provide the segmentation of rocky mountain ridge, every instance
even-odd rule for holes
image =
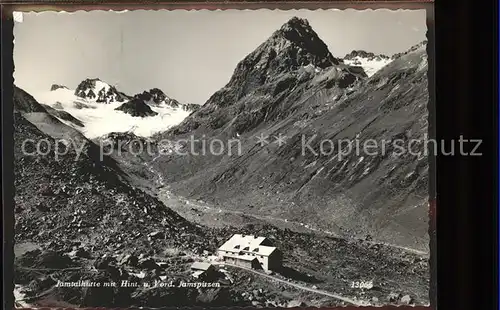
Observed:
[[[246,132],[265,123],[272,123],[284,118],[302,105],[298,101],[290,100],[294,95],[297,99],[302,94],[308,91],[309,85],[313,80],[317,83],[322,83],[326,89],[334,87],[339,95],[349,91],[348,89],[366,77],[362,68],[347,66],[343,64],[331,54],[326,46],[312,29],[307,21],[299,18],[292,18],[263,43],[241,61],[237,66],[228,84],[211,96],[206,103],[174,129],[171,133],[178,134],[206,130],[222,130],[227,127],[233,134]]]
[[[98,78],[86,79],[79,84],[76,90],[72,90],[64,86],[54,84],[50,90],[36,95],[36,99],[55,117],[64,123],[78,130],[88,138],[91,139],[114,132],[127,132],[132,130],[136,134],[143,137],[150,136],[156,132],[163,131],[180,122],[193,111],[200,107],[197,105],[180,103],[176,100],[168,97],[160,89],[155,88],[133,96],[128,95]]]
[[[390,59],[391,57],[381,54],[376,54],[362,50],[354,50],[348,54],[344,56],[343,60],[352,60],[358,57],[367,59],[368,60],[377,60]]]
[[[129,107],[136,106],[144,107],[144,105],[153,106],[167,106],[175,109],[180,108],[186,111],[194,111],[198,109],[200,105],[192,104],[185,104],[181,103],[175,99],[168,97],[160,88],[153,88],[131,96],[117,90],[116,87],[105,82],[98,78],[94,78],[92,79],[85,79],[78,85],[74,93],[77,97],[99,103],[130,102]],[[67,87],[54,84],[51,88],[51,92],[61,88],[68,89]],[[134,111],[139,115],[144,114],[139,111]],[[138,100],[142,100],[144,104],[139,104]],[[149,113],[148,117],[150,115],[154,116],[154,113]]]

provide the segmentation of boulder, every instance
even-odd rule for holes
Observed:
[[[153,232],[148,235],[152,240],[159,239],[163,239],[165,236],[163,232],[159,231],[154,231],[156,232]]]
[[[82,247],[79,247],[75,252],[75,256],[83,258],[87,258],[88,259],[92,258],[92,257],[89,251]]]
[[[119,261],[119,264],[122,265],[128,265],[134,267],[136,267],[138,264],[139,260],[137,256],[133,254],[126,254],[128,255],[124,255]]]
[[[29,287],[30,291],[37,292],[45,291],[55,285],[58,282],[49,276],[44,276],[42,277],[34,280],[30,282]]]
[[[403,295],[405,296],[401,297],[400,302],[403,304],[408,305],[413,304],[413,300],[410,295]]]
[[[400,300],[402,296],[400,293],[397,293],[391,292],[388,296],[387,298],[389,302],[396,302]]]
[[[107,269],[110,265],[111,264],[116,263],[116,261],[113,257],[105,255],[103,257],[96,259],[94,263],[94,267],[97,269]]]
[[[160,269],[160,266],[155,262],[153,258],[149,257],[150,258],[145,258],[139,261],[138,264],[139,267],[145,269],[151,270],[156,269]]]
[[[304,302],[297,300],[293,300],[289,302],[288,302],[287,306],[288,308],[303,307],[307,306]]]

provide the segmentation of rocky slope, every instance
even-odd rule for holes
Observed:
[[[54,288],[57,279],[63,281],[91,280],[96,281],[117,281],[134,278],[130,274],[117,271],[116,267],[110,267],[109,255],[116,258],[120,254],[149,255],[136,263],[151,265],[151,256],[169,247],[193,251],[205,248],[207,243],[203,231],[163,205],[160,201],[129,185],[123,172],[108,158],[101,160],[95,152],[95,145],[88,146],[86,151],[78,155],[73,147],[63,154],[62,150],[55,151],[55,139],[59,139],[64,131],[72,132],[72,128],[55,121],[50,124],[46,122],[34,124],[27,120],[39,119],[41,113],[51,117],[32,97],[15,86],[14,98],[15,110],[14,154],[15,158],[15,241],[18,248],[29,247],[16,257],[16,283],[30,284],[27,293],[30,298],[36,295],[46,295],[49,288],[51,301],[71,302],[82,305],[119,305],[123,290],[117,289],[115,293],[81,288]],[[37,154],[35,145],[24,141],[46,141]],[[96,266],[94,272],[88,270],[94,262]],[[76,268],[70,274],[65,268]],[[38,118],[33,118],[33,113],[37,113]],[[35,300],[45,299],[39,296]]]
[[[425,40],[411,47],[407,50],[403,52],[394,54],[391,58],[394,59],[400,58],[400,57],[412,52],[416,51],[427,45],[427,40]]]
[[[252,53],[239,63],[229,83],[214,95],[196,112],[192,114],[179,125],[156,138],[179,142],[176,147],[181,148],[184,155],[174,152],[158,158],[154,164],[176,193],[217,204],[222,208],[270,215],[299,221],[350,238],[371,236],[377,240],[423,250],[428,250],[428,228],[427,201],[428,167],[426,154],[412,155],[408,151],[398,154],[413,139],[420,139],[411,146],[423,152],[423,136],[427,131],[427,65],[425,44],[396,59],[368,79],[362,69],[344,64],[331,56],[323,42],[319,40],[306,21],[294,18],[275,33]],[[346,139],[361,146],[375,142],[378,147],[376,152],[353,151],[339,158],[338,143]],[[206,147],[217,139],[218,150],[210,152]],[[256,136],[268,137],[268,143],[257,144]],[[190,137],[206,141],[195,143],[180,141]],[[280,134],[286,137],[286,142],[280,146],[277,138]],[[227,143],[237,137],[240,145]],[[218,141],[226,141],[222,147]]]
[[[390,59],[390,57],[382,54],[376,54],[362,50],[353,50],[352,52],[346,55],[343,59],[346,60],[353,60],[357,58],[363,58],[369,60],[377,60],[379,61],[385,59]]]
[[[80,120],[76,118],[69,113],[63,110],[60,110],[56,109],[51,106],[42,104],[43,108],[49,113],[53,116],[63,121],[65,121],[71,124],[76,127],[85,127],[84,123],[80,121]]]
[[[188,104],[183,104],[180,106],[184,109],[183,110],[192,112],[195,111],[199,110],[200,109],[200,105],[192,103],[186,103]]]
[[[29,94],[23,90],[17,87],[14,87],[14,107],[15,111],[32,124],[36,126],[39,130],[43,131],[54,139],[72,141],[72,143],[68,144],[70,148],[73,148],[83,146],[82,151],[85,152],[91,152],[93,155],[98,156],[98,151],[95,146],[93,147],[89,140],[84,137],[79,131],[61,122],[58,117],[64,118],[77,124],[78,120],[71,115],[53,111],[50,107],[46,108],[41,104],[40,104]]]

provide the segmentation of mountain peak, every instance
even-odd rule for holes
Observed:
[[[238,63],[229,82],[222,88],[211,96],[197,113],[192,114],[177,127],[170,131],[169,134],[183,134],[197,130],[201,131],[202,127],[218,130],[223,127],[226,134],[232,131],[240,134],[256,128],[262,124],[283,119],[301,109],[308,110],[304,107],[314,100],[307,97],[307,104],[298,103],[297,99],[315,89],[319,90],[335,88],[336,95],[342,93],[362,79],[367,77],[362,68],[346,66],[331,54],[327,46],[312,29],[307,20],[294,17],[284,24],[265,41]]]
[[[308,20],[296,17],[293,17],[280,27],[280,29],[275,32],[267,42],[271,41],[271,45],[274,45],[274,50],[288,49],[293,54],[297,53],[298,59],[304,65],[311,63],[316,66],[323,68],[327,67],[333,64],[338,64],[338,61],[331,54],[327,46],[319,37],[309,24]],[[313,57],[308,57],[302,57],[308,55]]]
[[[153,88],[148,91],[144,91],[141,93],[135,95],[134,98],[140,99],[144,101],[146,103],[150,105],[160,105],[165,104],[173,108],[175,108],[179,107],[180,103],[178,101],[167,96],[161,89],[157,88]]]
[[[67,89],[69,88],[63,85],[56,84],[52,84],[51,88],[49,89],[52,91],[54,91],[58,89]]]
[[[78,85],[76,89],[74,94],[78,97],[95,101],[101,103],[122,102],[128,99],[126,95],[120,92],[113,86],[112,86],[98,78],[87,78]]]
[[[133,96],[133,101],[140,100],[146,105],[159,107],[163,106],[167,106],[175,109],[180,108],[185,111],[193,111],[198,110],[200,106],[196,104],[187,104],[181,103],[175,99],[171,98],[164,93],[161,89],[157,88],[153,88],[148,91],[144,91]]]
[[[276,79],[281,78],[283,74],[289,74],[302,68],[308,66],[319,69],[324,69],[340,63],[339,60],[332,56],[326,44],[320,39],[307,20],[293,17],[284,24],[252,52],[239,62],[226,88],[231,88],[236,96],[223,101],[232,102],[244,96],[259,87]]]
[[[147,105],[144,101],[139,98],[133,98],[133,99],[127,102],[126,102],[114,110],[116,110],[121,111],[128,114],[132,115],[134,117],[141,117],[154,116],[158,115],[158,113],[152,110],[150,106]]]
[[[282,25],[283,26],[279,29],[285,33],[290,33],[294,32],[301,33],[306,33],[311,32],[313,31],[307,19],[304,19],[296,17],[292,17],[292,18]]]

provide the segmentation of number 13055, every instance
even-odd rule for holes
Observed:
[[[355,281],[351,282],[351,288],[365,289],[369,289],[373,288],[373,282],[371,281]]]

